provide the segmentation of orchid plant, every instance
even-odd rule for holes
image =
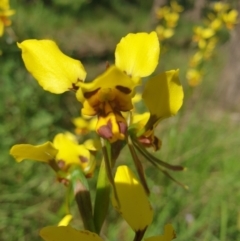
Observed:
[[[56,134],[52,142],[48,141],[39,145],[23,144],[14,145],[9,152],[18,162],[28,159],[42,162],[54,169],[58,181],[64,184],[68,188],[67,196],[74,195],[84,226],[84,230],[77,230],[69,225],[72,218],[70,208],[71,198],[67,198],[68,210],[65,217],[59,222],[59,226],[49,226],[42,229],[39,235],[46,241],[57,241],[72,240],[99,241],[103,240],[100,236],[103,223],[106,218],[110,202],[115,209],[126,221],[131,229],[135,232],[134,241],[143,240],[146,229],[153,221],[153,209],[148,200],[148,196],[151,190],[148,186],[144,171],[143,164],[140,160],[139,155],[143,157],[164,174],[183,186],[172,177],[168,171],[182,171],[185,167],[172,165],[159,159],[147,150],[152,147],[156,152],[161,146],[161,140],[156,136],[155,129],[163,119],[176,115],[183,103],[183,89],[179,79],[179,70],[172,70],[151,76],[159,63],[160,47],[159,40],[156,32],[143,33],[131,33],[121,39],[115,48],[115,64],[108,64],[104,72],[89,82],[85,81],[87,73],[82,63],[78,60],[70,58],[61,52],[56,43],[51,40],[38,40],[34,39],[26,40],[17,44],[22,52],[22,57],[26,68],[44,90],[57,94],[61,94],[67,91],[73,91],[78,101],[82,104],[81,117],[73,120],[76,126],[76,135],[68,132]],[[129,167],[128,163],[119,166],[117,160],[124,146],[128,148],[136,168],[138,178]],[[164,229],[164,234],[145,238],[146,241],[170,241],[176,236],[172,226],[168,223]],[[133,105],[136,87],[142,85],[143,92],[138,100],[142,101],[149,111],[144,113],[137,113]],[[88,183],[88,179],[95,175],[95,168],[99,168],[96,189],[96,201],[92,202]],[[145,85],[142,82],[142,78],[150,76]],[[87,134],[90,132],[96,133],[94,138]],[[101,153],[102,161],[100,161],[97,153]]]

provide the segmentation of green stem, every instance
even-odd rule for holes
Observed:
[[[104,160],[103,159],[101,165],[100,170],[98,176],[97,187],[95,200],[94,209],[94,222],[96,229],[96,233],[100,234],[101,229],[107,214],[109,206],[110,200],[110,194],[111,188],[107,174],[106,168]]]
[[[105,163],[106,170],[109,181],[112,186],[113,190],[114,196],[119,206],[121,206],[120,205],[116,189],[113,176],[112,174],[111,157],[111,145],[108,141],[101,138],[102,147],[102,151]]]

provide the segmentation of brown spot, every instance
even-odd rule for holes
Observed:
[[[65,165],[65,161],[63,160],[59,160],[58,159],[57,164],[60,169],[64,169]]]
[[[72,88],[68,88],[71,90],[76,91],[79,89],[79,85],[78,87],[75,83],[72,83]]]
[[[79,156],[79,159],[81,163],[85,163],[88,162],[88,158],[83,156]]]
[[[103,126],[101,126],[97,131],[100,136],[106,139],[110,139],[114,136],[113,135],[111,128],[107,125]]]
[[[138,139],[140,143],[141,143],[146,146],[151,146],[152,142],[151,139],[147,138],[149,137],[142,136],[140,137],[138,138],[140,139]]]
[[[130,94],[131,93],[131,89],[128,88],[123,86],[117,85],[119,86],[116,86],[114,87],[123,93],[126,94]]]
[[[97,93],[100,88],[99,88],[95,90],[90,92],[86,92],[82,95],[84,95],[84,98],[89,99],[90,98]]]
[[[64,178],[58,178],[58,181],[66,186],[70,185],[69,184],[69,180],[68,180]]]
[[[156,151],[160,149],[162,145],[162,143],[160,139],[158,139],[155,135],[153,138],[153,144],[152,142],[153,146],[155,152]]]

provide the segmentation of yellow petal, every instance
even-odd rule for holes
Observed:
[[[150,113],[148,112],[146,112],[142,114],[134,114],[132,118],[132,124],[136,124],[134,125],[136,126],[138,130],[142,130],[148,121],[150,117]]]
[[[87,241],[103,241],[98,235],[89,231],[79,231],[69,226],[47,226],[49,227],[44,227],[40,232],[40,236],[46,241],[82,241],[80,240]]]
[[[183,95],[183,89],[178,76],[179,70],[171,70],[160,74],[147,81],[143,93],[143,99],[150,112],[151,116],[154,116],[156,120],[161,120],[176,114],[182,105],[184,93]]]
[[[171,224],[168,224],[164,226],[164,235],[154,236],[155,237],[146,238],[145,241],[171,241],[176,238],[176,235],[174,230]]]
[[[58,226],[68,226],[70,222],[73,218],[74,217],[70,214],[68,214],[64,216],[62,220],[58,223]]]
[[[37,40],[34,39],[30,40],[26,40],[21,43],[18,43],[18,47],[22,50],[22,57],[24,62],[27,69],[44,89],[53,93],[58,94],[62,93],[71,89],[77,89],[79,82],[84,80],[86,76],[86,73],[80,61],[71,58],[63,54],[58,47],[54,41],[48,40]]]
[[[55,157],[58,151],[54,147],[52,143],[51,142],[47,142],[41,145],[36,145],[36,146],[28,144],[23,144],[15,145],[11,148],[10,153],[16,160],[18,162],[20,162],[25,159],[29,159],[44,162],[48,162],[55,159]]]
[[[118,68],[125,72],[130,76],[135,78],[136,77],[143,77],[148,76],[153,73],[158,63],[160,51],[159,43],[158,38],[156,32],[151,32],[150,34],[146,33],[129,34],[125,37],[121,39],[120,43],[117,45],[115,53],[115,63]]]
[[[131,227],[135,231],[144,230],[152,221],[153,215],[153,211],[143,187],[142,186],[137,179],[130,169],[126,166],[119,166],[116,171],[115,180],[114,178],[117,194],[119,199],[120,207],[114,196],[112,196],[112,203],[113,205]]]

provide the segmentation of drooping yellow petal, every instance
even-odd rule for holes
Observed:
[[[158,38],[156,32],[151,32],[150,34],[146,33],[135,33],[137,34],[129,33],[126,37],[122,38],[119,44],[117,45],[115,53],[115,63],[118,68],[125,72],[130,76],[135,78],[148,76],[153,73],[158,63],[160,51],[160,48]]]
[[[92,241],[104,241],[96,234],[86,230],[84,231],[79,231],[69,226],[47,226],[49,227],[44,227],[40,232],[40,236],[46,241]]]
[[[11,148],[10,153],[16,160],[18,162],[20,162],[26,159],[34,160],[44,162],[48,162],[55,159],[55,157],[57,154],[58,150],[54,148],[53,144],[51,142],[47,142],[41,145],[36,145],[36,146],[28,144],[23,144],[15,145]]]
[[[73,218],[74,217],[70,214],[68,214],[64,216],[58,224],[58,226],[68,226],[71,221]]]
[[[174,230],[171,224],[168,224],[164,226],[164,234],[162,235],[152,237],[144,239],[146,240],[144,241],[171,241],[176,238],[176,235]]]
[[[50,40],[37,40],[33,39],[31,40],[26,40],[21,43],[18,43],[18,47],[22,50],[22,57],[24,62],[27,69],[44,89],[53,93],[58,94],[62,93],[71,89],[78,89],[78,83],[84,80],[86,76],[86,73],[83,66],[80,61],[71,58],[62,53],[56,44],[56,43]]]
[[[183,101],[183,89],[178,76],[179,70],[171,70],[160,74],[148,80],[145,86],[143,93],[143,99],[151,115],[157,120],[161,120],[168,117],[175,115],[178,111],[182,105]]]
[[[117,194],[119,199],[120,207],[114,196],[112,196],[112,203],[113,205],[135,232],[136,231],[144,230],[147,226],[151,224],[153,216],[153,211],[143,187],[132,172],[127,166],[119,166],[116,171],[115,180],[114,178]]]

